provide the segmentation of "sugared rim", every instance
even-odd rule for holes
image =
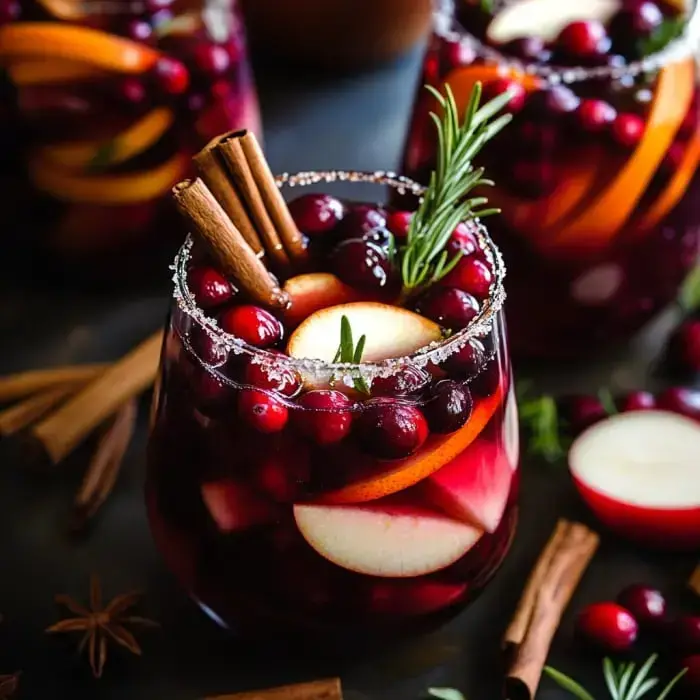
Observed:
[[[694,54],[700,41],[700,2],[695,2],[682,34],[658,52],[639,60],[630,62],[620,66],[577,67],[550,65],[521,61],[514,57],[505,55],[496,49],[485,44],[456,21],[455,14],[455,0],[433,0],[433,30],[436,35],[451,41],[459,41],[466,40],[471,42],[479,55],[492,61],[525,73],[539,76],[553,84],[560,83],[570,84],[594,78],[616,80],[628,76],[634,76],[659,69],[668,63],[686,58]],[[512,0],[502,0],[497,6],[504,6],[512,4]]]
[[[484,254],[493,267],[494,277],[488,298],[482,304],[479,314],[463,329],[446,339],[431,344],[409,355],[380,361],[360,363],[329,363],[315,358],[296,358],[256,348],[220,328],[215,318],[208,316],[197,304],[187,284],[187,265],[191,258],[193,238],[188,236],[176,255],[173,266],[174,297],[180,309],[208,333],[216,345],[234,353],[250,355],[256,363],[273,365],[281,369],[290,368],[303,376],[326,380],[332,379],[350,381],[359,377],[370,379],[382,376],[387,377],[407,365],[423,367],[432,361],[439,364],[463,347],[470,339],[483,337],[489,333],[496,315],[502,308],[505,298],[503,283],[506,270],[501,254],[479,220],[473,220],[473,230]],[[345,171],[308,171],[291,175],[286,173],[276,176],[277,187],[307,186],[323,182],[342,182],[365,183],[390,186],[402,194],[410,193],[420,197],[426,188],[407,178],[385,171],[367,172]]]

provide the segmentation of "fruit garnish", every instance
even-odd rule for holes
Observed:
[[[366,335],[361,335],[355,346],[352,332],[352,328],[347,316],[341,316],[340,331],[340,340],[338,348],[333,359],[333,364],[338,362],[345,363],[360,364],[362,360],[367,337]],[[370,395],[370,390],[364,378],[358,377],[353,380],[354,387],[357,391],[366,395]]]
[[[638,43],[638,51],[640,56],[644,57],[660,51],[668,45],[672,41],[682,35],[687,23],[687,19],[684,15],[674,17],[667,17],[662,22],[654,31],[651,36],[641,39]]]
[[[604,678],[611,700],[640,700],[659,684],[660,680],[651,676],[651,670],[658,658],[658,654],[652,654],[638,670],[635,662],[623,662],[615,664],[607,657],[602,661]],[[579,700],[596,700],[592,694],[576,681],[563,673],[549,666],[545,666],[544,671],[549,677]],[[668,683],[656,698],[656,700],[665,700],[686,672],[684,668]]]
[[[317,272],[298,275],[290,278],[285,283],[283,289],[288,295],[290,300],[290,306],[283,312],[285,322],[291,326],[296,326],[312,314],[324,308],[361,300],[360,294],[344,283],[333,274]]]
[[[512,118],[508,113],[494,119],[510,100],[510,92],[505,92],[479,107],[481,96],[481,82],[474,85],[462,122],[451,87],[445,84],[445,96],[427,86],[442,110],[442,116],[430,113],[436,126],[438,143],[435,169],[431,174],[430,181],[419,207],[411,221],[405,244],[397,246],[395,256],[402,278],[401,302],[414,296],[447,275],[459,263],[460,253],[451,258],[445,249],[452,233],[460,222],[497,213],[498,209],[479,209],[489,201],[485,197],[467,198],[468,193],[476,187],[492,185],[491,181],[483,178],[484,168],[474,168],[473,160],[486,143],[498,134]]]

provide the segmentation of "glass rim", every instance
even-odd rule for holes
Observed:
[[[488,297],[480,306],[479,312],[466,327],[444,339],[436,341],[405,356],[378,361],[355,363],[329,362],[316,358],[297,358],[271,350],[258,348],[223,330],[213,316],[209,316],[196,302],[187,284],[187,269],[194,241],[190,233],[178,251],[172,265],[173,297],[180,310],[207,332],[215,345],[236,354],[250,356],[252,362],[295,371],[304,376],[338,378],[345,377],[350,384],[352,379],[386,377],[407,366],[425,367],[432,362],[439,364],[466,345],[472,338],[482,338],[488,334],[505,301],[504,281],[506,268],[500,251],[488,234],[486,227],[477,218],[468,222],[488,262],[492,265],[494,277]],[[390,186],[401,194],[409,193],[420,197],[426,188],[415,181],[390,171],[303,171],[295,174],[282,173],[275,178],[278,187],[302,187],[319,183],[344,182],[363,183]]]
[[[659,51],[643,58],[617,66],[572,66],[552,65],[520,60],[512,56],[508,56],[495,48],[488,46],[466,28],[460,26],[456,27],[457,21],[455,16],[456,0],[433,0],[433,33],[441,38],[453,41],[468,39],[473,42],[479,54],[485,58],[500,64],[505,68],[512,68],[520,72],[537,76],[546,80],[552,84],[562,83],[566,84],[580,82],[591,79],[607,79],[614,80],[660,69],[668,63],[693,56],[700,43],[700,0],[693,0],[693,4],[682,34]],[[507,0],[496,5],[508,5]]]

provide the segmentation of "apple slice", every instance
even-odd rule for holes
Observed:
[[[404,579],[400,581],[381,581],[374,584],[370,593],[370,606],[373,613],[387,615],[413,616],[424,615],[443,609],[459,601],[464,595],[468,587],[466,583],[457,583],[428,580],[414,581]]]
[[[621,9],[622,3],[618,0],[585,0],[585,2],[570,2],[559,0],[521,0],[507,5],[496,15],[487,28],[487,37],[494,43],[502,44],[518,38],[529,37],[537,37],[547,42],[554,40],[565,26],[575,21],[587,21],[596,20],[606,24]]]
[[[366,339],[363,355],[364,361],[375,361],[406,356],[442,338],[441,329],[436,323],[409,310],[377,302],[355,302],[325,308],[312,314],[293,332],[288,342],[287,351],[290,356],[298,358],[314,358],[332,362],[338,349],[342,315],[348,318],[356,342],[364,334]]]
[[[347,285],[334,275],[329,273],[309,273],[295,276],[287,280],[283,288],[289,296],[291,302],[290,307],[284,312],[284,320],[288,326],[296,326],[312,314],[324,308],[361,300],[361,294]]]
[[[492,534],[501,522],[510,490],[512,475],[512,469],[504,447],[499,447],[490,441],[478,440],[471,444],[468,449],[423,482],[424,493],[429,501],[452,517],[475,526]]]
[[[602,523],[620,534],[642,542],[670,549],[691,549],[700,546],[700,424],[690,419],[667,411],[635,411],[610,417],[589,428],[574,441],[569,453],[569,468],[580,494]]]
[[[299,531],[313,549],[328,560],[343,568],[363,574],[380,577],[416,577],[443,569],[458,560],[476,544],[483,532],[469,525],[455,521],[426,508],[387,500],[364,505],[348,506],[294,505],[294,515]]]
[[[223,479],[202,484],[201,489],[202,498],[209,513],[220,531],[228,533],[247,529],[273,520],[275,516],[274,506],[264,500],[245,485],[231,478]]]

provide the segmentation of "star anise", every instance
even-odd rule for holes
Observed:
[[[9,700],[17,691],[19,684],[19,678],[20,674],[18,671],[17,673],[11,674],[0,675],[0,700]]]
[[[64,619],[48,628],[46,633],[84,632],[78,648],[80,654],[87,646],[89,660],[94,677],[101,678],[107,656],[108,639],[112,640],[136,655],[141,655],[141,649],[133,634],[127,629],[126,625],[135,625],[145,627],[157,627],[157,622],[138,616],[124,614],[139,601],[141,594],[137,592],[124,593],[115,597],[103,609],[101,585],[98,575],[92,574],[90,582],[90,610],[66,595],[57,595],[55,599],[57,603],[65,607],[78,617]]]

